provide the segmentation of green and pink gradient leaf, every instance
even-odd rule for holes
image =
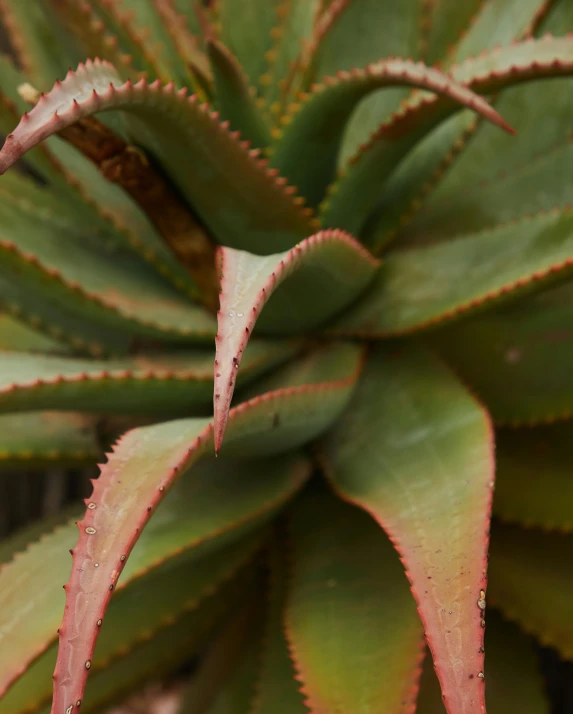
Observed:
[[[192,410],[208,406],[212,400],[213,384],[212,351],[191,351],[186,350],[105,360],[90,360],[45,354],[29,354],[17,351],[2,351],[0,333],[0,412],[50,409],[54,411],[69,409],[110,414],[176,415],[193,414]],[[266,342],[254,340],[249,346],[239,379],[244,385],[292,357],[301,346],[293,342]]]
[[[505,714],[514,711],[524,714],[549,714],[549,707],[539,664],[539,658],[534,646],[534,641],[515,626],[502,619],[497,612],[488,613],[488,623],[485,640],[486,656],[486,698],[488,714]],[[431,658],[428,656],[425,663],[417,706],[416,714],[445,714],[439,685],[432,666]]]
[[[128,432],[117,444],[94,487],[84,519],[78,524],[80,535],[70,580],[66,588],[66,609],[60,633],[60,644],[55,674],[55,684],[52,714],[63,714],[70,706],[72,714],[82,697],[98,632],[97,621],[102,618],[126,561],[142,530],[172,483],[206,452],[213,443],[213,426],[209,419],[193,419],[170,422]],[[339,417],[349,400],[361,369],[362,360],[361,349],[354,350],[354,360],[341,360],[339,380],[288,388],[265,394],[241,405],[230,413],[226,452],[252,455],[279,453],[307,443],[321,434]]]
[[[438,325],[495,304],[542,289],[570,275],[573,269],[573,212],[569,208],[540,214],[474,234],[462,235],[451,241],[392,254],[382,264],[373,283],[362,299],[332,326],[332,333],[384,337],[402,335]]]
[[[573,335],[571,331],[573,316],[573,285],[567,283],[501,309],[490,311],[436,331],[431,337],[432,344],[481,398],[485,402],[495,421],[500,424],[527,425],[569,418],[573,415],[573,374],[570,368],[573,358]]]
[[[548,533],[535,529],[523,529],[516,526],[503,525],[495,523],[493,527],[490,554],[490,589],[488,593],[490,604],[500,608],[505,616],[520,625],[523,630],[533,635],[545,646],[556,648],[564,659],[573,659],[573,620],[571,616],[571,594],[573,587],[573,535],[567,534]]]
[[[564,532],[573,532],[573,480],[571,476],[571,465],[573,461],[573,423],[569,422],[541,426],[531,429],[499,429],[496,434],[496,453],[497,469],[496,488],[493,507],[493,514],[504,522],[512,522],[524,526]]]
[[[380,126],[367,143],[349,160],[341,177],[334,185],[322,208],[322,224],[327,227],[335,225],[358,235],[380,201],[385,199],[384,190],[389,177],[400,160],[432,129],[452,114],[456,107],[448,97],[439,97],[418,94],[404,104],[390,120]],[[545,78],[573,75],[573,38],[546,38],[515,44],[467,61],[451,72],[452,79],[470,91],[479,94],[492,94],[519,84]],[[407,196],[393,198],[397,205],[390,208],[401,216],[412,192],[412,183],[407,183],[405,189]],[[423,171],[419,177],[410,177],[420,188],[429,178]],[[386,219],[381,211],[379,218],[383,223]]]
[[[47,411],[22,414],[8,414],[0,416],[0,468],[5,471],[20,469],[29,470],[35,468],[42,469],[57,466],[74,467],[91,464],[102,454],[96,434],[96,419],[87,415],[70,412],[62,413]]]
[[[284,612],[286,603],[287,577],[286,552],[279,546],[279,535],[284,537],[283,529],[277,529],[274,540],[269,548],[269,569],[268,600],[265,613],[265,624],[254,695],[248,714],[265,714],[271,711],[281,714],[306,714],[308,710],[304,703],[302,695],[299,690],[300,684],[296,680],[293,662],[290,656],[284,629]]]
[[[276,171],[267,168],[267,160],[259,159],[259,150],[250,150],[248,143],[239,141],[207,106],[199,103],[196,96],[188,97],[185,90],[175,91],[173,83],[162,88],[158,81],[150,85],[143,80],[135,84],[122,82],[114,68],[106,62],[88,61],[71,72],[37,103],[8,138],[0,155],[0,169],[2,173],[27,151],[43,140],[82,118],[103,111],[122,110],[136,119],[129,123],[129,132],[135,142],[150,151],[220,242],[267,254],[292,247],[296,242],[312,233],[315,223],[309,209],[302,208],[303,200],[292,196],[296,189],[286,186],[286,180],[276,178]]]
[[[372,352],[350,406],[323,443],[323,460],[330,483],[341,496],[367,510],[387,532],[404,563],[438,673],[448,714],[474,714],[485,711],[483,685],[477,674],[483,670],[483,613],[477,603],[486,587],[486,558],[494,471],[493,434],[488,415],[456,379],[431,353],[408,346],[393,353],[380,347]]]
[[[233,394],[237,373],[245,350],[256,323],[261,331],[273,334],[296,333],[313,329],[354,301],[373,279],[378,263],[361,245],[350,236],[338,231],[326,231],[315,234],[287,252],[264,257],[228,248],[219,248],[220,271],[222,275],[216,346],[214,390],[215,440],[216,452],[220,449]],[[269,305],[262,318],[257,320],[268,299]]]
[[[335,177],[338,154],[348,120],[358,103],[369,94],[384,87],[401,86],[412,86],[438,93],[441,97],[436,100],[440,111],[423,111],[415,137],[422,135],[450,114],[464,106],[471,108],[502,128],[511,131],[500,115],[482,98],[438,70],[408,60],[388,59],[376,63],[362,70],[340,73],[336,77],[323,79],[301,103],[294,105],[282,121],[287,125],[272,152],[271,163],[284,176],[296,185],[311,205],[317,205],[323,199],[325,190]],[[337,227],[330,221],[327,227]]]
[[[370,714],[383,710],[386,714],[404,714],[412,711],[417,692],[423,651],[423,633],[414,600],[408,591],[408,583],[396,554],[386,536],[367,514],[335,498],[324,489],[304,493],[293,506],[289,522],[291,574],[285,612],[285,626],[291,654],[306,706],[315,714],[358,711]]]

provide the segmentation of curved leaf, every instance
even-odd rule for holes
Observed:
[[[286,188],[283,182],[274,179],[274,174],[258,156],[258,151],[251,151],[223,126],[206,105],[199,105],[195,97],[187,97],[184,91],[175,92],[173,85],[146,84],[143,80],[134,85],[129,82],[122,84],[115,70],[107,63],[89,61],[72,72],[36,105],[7,139],[0,155],[0,171],[4,172],[18,158],[42,140],[84,117],[104,110],[121,109],[137,118],[129,126],[134,141],[150,150],[216,237],[224,243],[267,254],[292,247],[297,241],[313,232],[313,222],[308,209],[301,208],[301,201],[292,197],[294,189]]]
[[[179,414],[209,405],[212,398],[213,383],[212,352],[192,352],[184,351],[101,361],[0,351],[0,412],[48,409],[57,410],[73,409],[110,414],[154,414],[157,418],[162,414]],[[295,344],[267,343],[254,341],[248,351],[239,382],[245,384],[293,355],[296,349]]]
[[[410,86],[423,88],[442,95],[437,104],[441,111],[426,112],[418,132],[423,135],[439,121],[463,106],[470,107],[504,129],[512,131],[498,113],[483,99],[439,71],[408,60],[390,59],[374,63],[363,70],[341,73],[335,78],[326,78],[299,104],[293,105],[290,113],[283,120],[287,125],[273,151],[270,162],[291,182],[295,184],[311,205],[317,205],[322,199],[326,188],[334,178],[338,153],[346,125],[351,114],[361,100],[376,89],[393,86]],[[337,227],[326,212],[327,227]],[[409,138],[410,146],[414,144],[414,138]],[[415,132],[412,137],[420,137]],[[403,138],[397,133],[396,138]]]
[[[304,494],[293,508],[288,530],[292,541],[290,583],[285,614],[286,632],[302,693],[311,712],[348,712],[357,707],[366,714],[380,711],[381,703],[388,714],[412,710],[417,690],[422,650],[423,634],[413,599],[408,592],[408,585],[397,556],[385,535],[368,515],[324,493]]]
[[[538,655],[534,648],[532,639],[526,636],[516,626],[504,621],[495,611],[488,614],[488,623],[485,640],[486,654],[486,668],[485,672],[486,696],[488,714],[506,714],[510,711],[518,711],[524,714],[549,714],[549,708],[545,691],[545,686],[539,666]],[[438,683],[429,656],[424,669],[416,714],[446,714]]]
[[[492,430],[486,413],[447,370],[429,353],[406,347],[394,355],[380,348],[372,353],[351,405],[325,440],[324,460],[329,480],[340,495],[368,511],[388,533],[405,566],[425,629],[449,714],[472,714],[484,710],[483,686],[477,675],[483,668],[483,644],[482,612],[478,605],[481,591],[486,589],[486,558],[491,498],[494,471]]]
[[[193,473],[178,483],[162,504],[156,516],[139,540],[118,588],[118,592],[129,589],[140,581],[147,582],[147,575],[177,559],[189,560],[209,555],[266,522],[304,483],[310,472],[308,461],[294,455],[289,458],[233,463],[223,459],[216,462],[212,460],[194,469]],[[7,646],[0,649],[0,694],[4,692],[34,659],[54,642],[62,611],[63,599],[61,584],[69,577],[70,567],[67,551],[77,540],[77,528],[73,522],[32,545],[0,570],[0,624]],[[28,602],[20,597],[21,587],[41,598],[42,607],[30,612]],[[138,489],[132,480],[138,476],[134,470],[135,475],[125,487],[135,494]],[[103,570],[104,558],[98,567]],[[92,574],[92,568],[84,577]]]
[[[519,222],[499,226],[489,230],[459,237],[452,241],[393,254],[381,266],[371,287],[355,306],[337,321],[331,330],[335,333],[384,337],[406,334],[455,319],[465,314],[541,288],[569,275],[573,265],[573,216],[570,209],[535,215]]]
[[[573,480],[571,476],[571,466],[573,454],[573,424],[569,423],[518,430],[503,429],[498,431],[496,441],[497,471],[496,488],[493,506],[494,515],[504,521],[515,522],[527,527],[537,526],[546,529],[557,529],[561,531],[573,531]]]
[[[519,624],[523,630],[536,636],[543,645],[556,648],[565,659],[573,659],[573,620],[571,616],[571,594],[573,586],[573,536],[544,533],[543,531],[496,524],[493,528],[489,563],[490,575],[490,588],[488,595],[492,604],[500,608],[505,616]]]
[[[573,314],[573,286],[568,283],[502,309],[494,310],[435,332],[432,336],[432,343],[470,386],[479,394],[498,423],[531,424],[570,417],[573,413],[573,377],[570,367],[573,356],[573,336],[571,329]]]
[[[94,419],[82,414],[50,412],[32,412],[25,414],[10,414],[0,416],[0,469],[5,470],[20,468],[28,469],[39,468],[47,468],[59,465],[70,467],[93,463],[102,453],[96,437]]]
[[[353,238],[338,231],[317,233],[299,244],[289,252],[263,257],[227,248],[218,249],[222,276],[216,348],[214,390],[215,446],[217,452],[221,445],[234,389],[236,376],[243,354],[262,309],[270,298],[269,308],[258,323],[261,330],[272,333],[307,331],[315,327],[356,299],[373,278],[378,263]],[[288,278],[288,283],[281,287],[282,282]]]
[[[71,577],[66,589],[67,601],[64,620],[60,630],[60,644],[55,674],[53,711],[59,713],[81,699],[89,671],[84,662],[90,661],[98,632],[97,621],[102,618],[125,562],[146,523],[174,480],[202,456],[213,442],[213,428],[210,420],[195,419],[169,422],[128,432],[117,444],[95,485],[84,520],[79,524],[80,534]],[[360,351],[356,349],[354,362],[343,366],[340,380],[272,392],[242,404],[231,412],[227,437],[228,447],[225,453],[259,454],[283,452],[304,444],[321,434],[340,414],[348,402],[360,368]],[[134,490],[131,482],[136,476],[139,486]],[[87,593],[85,598],[77,598],[79,592]],[[117,517],[118,512],[124,514],[120,522]],[[97,561],[100,567],[91,567]]]

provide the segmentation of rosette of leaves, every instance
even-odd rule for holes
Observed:
[[[2,16],[17,62],[2,57],[0,121],[7,138],[0,156],[0,339],[0,451],[6,471],[18,479],[18,467],[64,467],[104,461],[85,507],[35,525],[3,542],[0,578],[0,714],[49,712],[60,714],[94,711],[151,677],[165,675],[199,653],[184,712],[474,714],[512,711],[540,714],[548,711],[531,636],[572,658],[573,516],[571,475],[573,386],[572,181],[573,12],[569,0],[225,0],[201,4],[186,0],[1,0]]]

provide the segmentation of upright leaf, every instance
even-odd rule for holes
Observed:
[[[357,709],[367,714],[379,713],[381,705],[388,714],[398,714],[412,709],[417,690],[422,648],[422,628],[399,560],[386,536],[369,516],[323,492],[306,493],[294,506],[289,522],[292,545],[290,586],[287,592],[285,620],[290,649],[305,702],[312,712],[331,714]]]
[[[485,711],[483,685],[477,674],[483,671],[483,612],[477,604],[486,588],[486,557],[494,471],[492,431],[487,414],[450,372],[429,353],[405,347],[394,354],[381,348],[373,351],[351,405],[324,442],[324,461],[329,480],[341,496],[367,510],[389,534],[404,563],[425,629],[449,714],[472,714]]]

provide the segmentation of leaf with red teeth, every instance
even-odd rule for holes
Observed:
[[[339,495],[369,512],[387,532],[403,560],[425,629],[449,714],[475,714],[485,712],[483,683],[477,675],[483,671],[483,612],[478,604],[486,587],[486,558],[494,469],[492,428],[486,412],[431,353],[405,347],[394,354],[380,348],[373,351],[351,404],[324,442],[324,460],[327,476]]]
[[[374,282],[357,304],[336,322],[332,329],[334,334],[378,336],[403,335],[451,321],[464,315],[543,288],[570,275],[573,270],[573,212],[568,208],[543,213],[480,232],[459,236],[455,239],[434,245],[394,253],[382,264]],[[492,346],[485,344],[483,350]]]
[[[264,257],[228,248],[219,248],[219,255],[222,277],[216,348],[214,389],[215,443],[216,452],[220,449],[233,394],[237,372],[245,349],[260,313],[270,298],[269,308],[259,322],[263,331],[281,334],[311,330],[355,300],[371,281],[378,264],[363,247],[348,235],[338,231],[324,231],[310,237],[288,252]],[[288,277],[288,283],[280,287]]]
[[[435,92],[440,96],[427,101],[436,101],[439,111],[424,111],[414,126],[416,132],[399,142],[399,147],[405,142],[412,146],[416,137],[423,136],[440,121],[463,107],[469,107],[504,129],[512,131],[499,114],[481,97],[438,70],[407,60],[389,59],[375,63],[364,69],[338,73],[337,77],[323,79],[299,104],[294,105],[283,120],[287,125],[273,150],[271,162],[288,180],[295,183],[312,206],[318,204],[335,175],[337,157],[348,120],[359,102],[369,94],[384,87],[401,86],[412,86]],[[336,227],[330,220],[327,227]]]
[[[102,618],[127,559],[142,530],[174,480],[202,456],[213,442],[213,422],[205,419],[191,419],[165,423],[128,432],[117,444],[94,487],[84,519],[79,525],[80,535],[74,558],[71,578],[66,588],[66,608],[60,634],[60,644],[55,674],[53,714],[61,714],[82,698],[98,633],[97,621]],[[341,361],[339,379],[277,390],[240,405],[230,414],[226,452],[253,455],[279,453],[307,443],[322,433],[339,417],[349,400],[361,368],[361,351],[356,347],[353,358]],[[132,487],[137,478],[137,488]]]
[[[423,633],[414,600],[408,592],[408,584],[396,554],[386,536],[367,514],[335,498],[325,491],[303,494],[292,510],[288,526],[292,544],[291,573],[284,618],[287,637],[297,676],[307,707],[315,714],[326,712],[351,712],[359,701],[361,710],[368,712],[380,711],[382,703],[385,714],[401,714],[412,710],[417,692],[423,652]]]
[[[109,63],[88,61],[42,98],[7,139],[0,155],[0,172],[4,171],[40,141],[75,123],[79,119],[103,111],[121,109],[128,115],[134,114],[136,120],[129,123],[129,131],[135,143],[148,149],[165,170],[213,233],[221,242],[266,254],[290,248],[299,240],[311,234],[315,225],[310,210],[301,206],[302,201],[293,197],[294,189],[286,187],[284,179],[275,179],[276,171],[269,170],[256,151],[250,151],[246,143],[238,141],[238,135],[230,132],[206,106],[199,104],[196,97],[187,97],[185,90],[176,92],[172,84],[162,87],[157,82],[150,86],[143,80],[134,85],[128,82],[123,85],[117,73]]]
[[[358,235],[380,201],[391,201],[384,193],[385,185],[398,163],[432,128],[452,114],[456,108],[447,97],[414,96],[387,122],[380,127],[354,157],[349,160],[341,177],[334,185],[323,207],[323,225],[336,226]],[[451,77],[472,92],[479,94],[491,94],[527,82],[543,78],[573,75],[573,38],[555,38],[547,37],[539,40],[527,40],[468,60],[451,71]],[[394,219],[403,212],[412,193],[412,180],[420,189],[420,183],[428,179],[422,172],[422,178],[417,180],[415,175],[405,188],[405,196],[393,196],[390,209]],[[383,224],[389,218],[381,212],[373,219]],[[376,232],[376,228],[369,227],[369,232]]]
[[[0,412],[15,411],[78,409],[82,411],[110,414],[176,415],[193,413],[192,409],[205,408],[212,400],[213,384],[212,351],[182,351],[108,360],[88,360],[71,357],[29,354],[18,351],[1,351],[0,335]],[[241,382],[245,384],[292,357],[299,346],[295,343],[281,343],[253,341],[247,353],[246,365],[241,374]]]

